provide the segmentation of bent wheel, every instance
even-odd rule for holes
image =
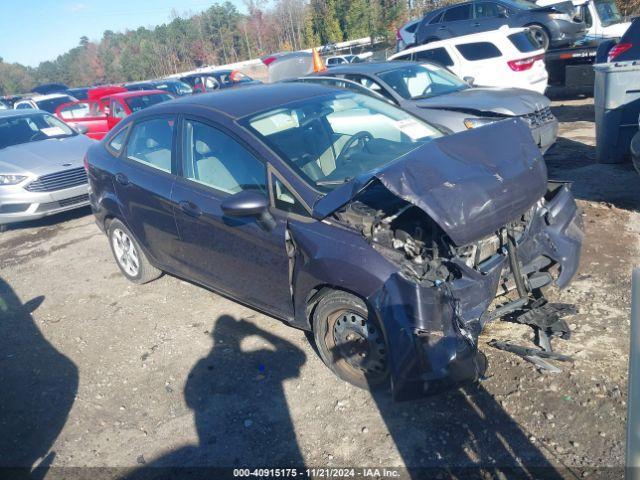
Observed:
[[[388,386],[390,374],[388,358],[388,350],[382,330],[374,319],[369,317],[367,307],[361,299],[345,292],[335,291],[323,297],[316,307],[313,320],[314,338],[323,362],[340,378],[358,387],[373,390],[383,389]]]
[[[111,222],[108,229],[108,236],[111,249],[117,264],[121,271],[127,279],[137,284],[143,284],[158,278],[162,272],[151,264],[131,233],[123,223],[116,219]]]

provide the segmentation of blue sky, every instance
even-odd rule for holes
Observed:
[[[104,30],[122,31],[142,26],[149,27],[168,22],[173,9],[182,15],[189,12],[195,13],[206,9],[216,2],[212,0],[2,0],[2,13],[0,17],[0,56],[7,62],[17,62],[35,67],[40,61],[51,60],[78,44],[81,36],[85,35],[92,40],[99,40]],[[244,8],[241,0],[231,0],[243,12]]]

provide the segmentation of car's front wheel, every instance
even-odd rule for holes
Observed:
[[[313,322],[314,337],[320,356],[325,364],[340,378],[358,387],[373,390],[388,388],[390,373],[388,359],[388,350],[382,330],[376,321],[369,314],[366,304],[359,298],[346,292],[334,291],[322,297],[314,311]]]
[[[544,26],[536,24],[530,24],[532,25],[527,25],[532,35],[535,39],[541,48],[545,51],[548,49],[550,42],[550,34]]]
[[[115,219],[109,224],[108,231],[108,237],[112,252],[121,271],[127,279],[137,284],[143,284],[151,281],[159,277],[162,272],[151,264],[129,230],[120,220]]]

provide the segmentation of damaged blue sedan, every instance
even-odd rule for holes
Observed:
[[[91,205],[122,273],[134,283],[145,283],[166,272],[202,285],[313,334],[322,361],[341,378],[365,389],[391,388],[395,399],[415,398],[479,379],[487,365],[478,348],[478,338],[485,324],[501,318],[531,325],[546,348],[552,336],[569,337],[563,306],[547,302],[543,291],[550,285],[565,287],[577,271],[583,235],[580,213],[566,184],[548,184],[545,164],[526,124],[516,118],[452,135],[374,97],[318,85],[289,83],[257,86],[185,98],[157,105],[127,118],[99,144],[90,148],[87,158]]]

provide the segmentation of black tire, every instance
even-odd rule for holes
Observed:
[[[531,33],[538,42],[543,50],[546,51],[548,50],[550,42],[550,34],[546,27],[542,25],[538,24],[531,24],[525,26],[530,29]]]
[[[109,224],[107,232],[110,247],[115,260],[120,270],[125,277],[132,282],[138,284],[144,284],[156,279],[161,276],[162,272],[151,264],[135,238],[124,224],[119,219],[114,219]],[[123,241],[123,233],[129,241]]]
[[[357,387],[374,391],[388,389],[390,374],[388,359],[388,348],[382,330],[374,319],[369,316],[367,306],[360,298],[343,291],[333,291],[322,297],[314,311],[313,320],[314,339],[321,359],[338,377]]]

